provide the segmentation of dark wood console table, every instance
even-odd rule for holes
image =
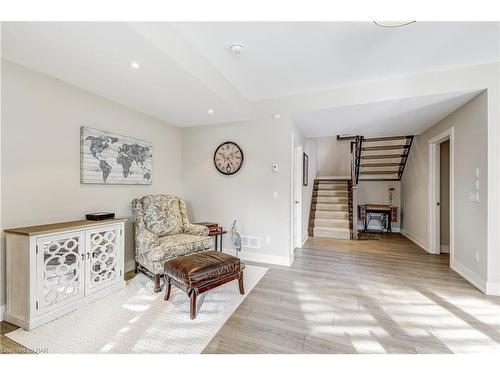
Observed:
[[[368,232],[368,226],[369,222],[373,219],[377,220],[382,226],[382,231],[392,232],[392,223],[398,221],[398,209],[396,206],[379,204],[366,204],[362,205],[358,205],[358,216],[360,220],[363,220],[364,224],[364,232]]]
[[[209,236],[214,237],[214,249],[222,252],[223,248],[223,244],[222,240],[223,240],[222,236],[228,232],[223,229],[223,227],[218,225],[218,223],[208,222],[200,222],[194,224],[205,226],[209,228]],[[219,240],[220,242],[220,247],[219,244]]]

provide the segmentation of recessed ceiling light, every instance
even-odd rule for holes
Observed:
[[[139,69],[140,68],[140,64],[137,62],[134,61],[130,63],[130,66],[135,69]]]
[[[239,55],[243,54],[243,53],[245,49],[243,45],[239,44],[233,44],[232,46],[231,44],[229,51],[230,49],[231,54],[235,56],[239,56]]]
[[[208,112],[209,114],[213,114],[214,112],[214,110],[213,109],[209,109]]]
[[[417,22],[415,21],[373,21],[375,24],[381,27],[399,27],[408,25]]]

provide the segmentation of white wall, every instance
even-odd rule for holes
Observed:
[[[232,222],[236,218],[240,235],[260,237],[261,247],[257,249],[244,248],[241,255],[243,259],[256,260],[273,263],[290,264],[291,238],[291,190],[292,128],[291,119],[282,115],[281,120],[273,121],[269,115],[246,122],[188,128],[182,130],[182,182],[184,196],[189,202],[189,211],[194,221],[215,221],[229,229]],[[241,147],[244,154],[244,162],[240,172],[230,176],[223,175],[216,170],[213,163],[213,154],[218,145],[226,141],[234,141]],[[224,248],[232,249],[229,236],[224,237]],[[278,163],[279,170],[276,174],[272,170],[272,163]],[[265,236],[271,236],[271,244],[265,244]],[[273,191],[278,192],[278,199],[273,199]]]
[[[351,173],[350,168],[350,141],[345,140],[343,141],[338,141],[334,135],[330,137],[322,137],[314,138],[317,146],[317,161],[318,177],[350,177]]]
[[[393,205],[398,207],[398,222],[392,223],[391,226],[393,232],[399,232],[400,228],[401,214],[401,181],[359,181],[358,186],[358,204],[389,204],[389,193],[388,189],[392,187],[396,190],[393,193]],[[374,221],[369,225],[369,229],[379,229],[379,225]],[[358,223],[358,227],[362,228],[362,224],[360,220]]]
[[[113,211],[119,217],[131,217],[130,203],[133,198],[154,193],[166,193],[181,194],[180,176],[181,172],[180,153],[181,134],[178,128],[75,87],[4,60],[2,64],[2,143],[1,147],[2,207],[1,217],[2,229],[43,223],[82,219],[85,213],[95,211]],[[80,185],[80,129],[82,125],[152,141],[153,145],[153,185],[125,186]],[[0,305],[4,304],[4,252],[5,238],[1,236]],[[126,228],[126,261],[133,259],[132,224],[128,222]]]
[[[454,213],[454,262],[451,266],[469,280],[480,284],[480,289],[485,290],[488,276],[487,261],[489,255],[487,246],[488,210],[488,202],[491,196],[488,192],[488,181],[490,177],[488,166],[488,129],[487,110],[488,94],[485,91],[428,130],[414,139],[402,181],[403,216],[402,221],[402,231],[427,250],[429,246],[429,201],[429,140],[450,127],[454,127]],[[468,193],[473,190],[475,168],[480,168],[480,203],[472,203],[468,201]],[[475,260],[475,251],[479,251],[479,261]]]

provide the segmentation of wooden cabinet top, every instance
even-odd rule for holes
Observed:
[[[5,233],[29,236],[33,236],[37,235],[54,233],[73,229],[78,230],[90,228],[110,224],[123,222],[129,219],[121,218],[112,219],[99,221],[84,220],[64,222],[60,223],[55,223],[33,226],[16,228],[6,229],[4,231]]]

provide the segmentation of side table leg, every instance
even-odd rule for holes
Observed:
[[[218,249],[218,235],[216,235],[214,236],[215,244],[215,251],[219,250]]]

